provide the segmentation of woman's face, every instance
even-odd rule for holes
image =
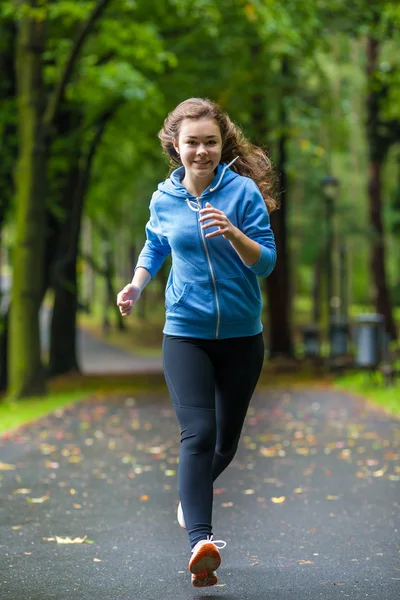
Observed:
[[[195,178],[202,178],[208,179],[210,183],[214,177],[214,172],[218,165],[221,159],[222,149],[222,140],[220,130],[217,122],[213,119],[205,117],[200,119],[191,119],[187,118],[182,121],[178,139],[173,141],[174,147],[177,152],[180,156],[182,164],[185,168],[185,177],[189,176]]]

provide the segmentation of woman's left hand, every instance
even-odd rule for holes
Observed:
[[[205,207],[198,212],[202,215],[199,219],[199,223],[213,219],[212,221],[201,226],[203,230],[212,227],[218,227],[217,231],[204,235],[208,238],[212,238],[221,235],[228,240],[232,240],[235,236],[237,229],[229,220],[223,211],[217,209],[207,202]]]

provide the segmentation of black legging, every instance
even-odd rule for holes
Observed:
[[[212,534],[213,483],[231,462],[236,452],[245,416],[262,368],[264,353],[263,337],[261,333],[255,336],[217,340],[191,338],[165,335],[163,341],[163,361],[165,377],[181,429],[181,444],[178,474],[178,488],[191,548],[200,540]]]

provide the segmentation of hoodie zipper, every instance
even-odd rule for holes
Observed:
[[[204,232],[204,230],[200,227],[202,239],[208,262],[213,283],[215,295],[217,312],[216,339],[218,339],[220,322],[220,308],[214,272],[211,261],[210,256],[206,242]],[[200,197],[196,197],[197,202],[200,210],[201,208]]]

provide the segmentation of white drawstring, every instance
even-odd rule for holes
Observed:
[[[191,210],[197,212],[199,212],[200,208],[198,204],[188,198],[186,198],[186,202]]]
[[[240,157],[238,156],[237,156],[227,165],[223,168],[221,175],[218,182],[217,183],[213,188],[209,188],[209,191],[212,192],[216,190],[219,186],[223,178],[225,171]],[[188,198],[185,199],[185,200],[188,206],[191,210],[195,212],[199,212],[200,208],[199,204]]]
[[[209,191],[212,192],[216,190],[219,186],[223,178],[225,171],[240,157],[238,156],[237,156],[227,165],[223,168],[220,178],[217,184],[213,188],[209,188]]]

